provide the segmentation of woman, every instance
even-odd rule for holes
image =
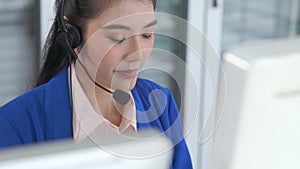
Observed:
[[[154,127],[167,134],[175,145],[173,161],[171,168],[177,169],[182,168],[192,168],[190,156],[181,129],[181,125],[178,111],[172,95],[168,90],[150,81],[137,78],[138,71],[149,56],[154,44],[153,27],[156,22],[154,15],[156,0],[62,0],[56,0],[56,17],[49,34],[44,50],[46,60],[37,84],[36,88],[20,96],[4,106],[0,110],[0,146],[4,147],[69,138],[79,141],[89,138],[95,135],[105,136],[114,133],[133,132],[145,128]]]

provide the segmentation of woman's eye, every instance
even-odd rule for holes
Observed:
[[[125,38],[119,39],[110,38],[112,39],[110,40],[114,43],[120,44],[125,41]]]
[[[153,35],[152,33],[145,33],[141,35],[143,36],[142,37],[145,39],[151,39]]]

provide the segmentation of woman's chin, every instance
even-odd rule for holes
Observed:
[[[137,81],[137,77],[136,76],[134,79],[133,78],[130,84],[129,89],[131,91],[135,86]]]
[[[137,75],[136,77],[129,79],[120,79],[116,80],[118,79],[113,80],[111,87],[112,85],[112,89],[117,90],[117,89],[125,91],[130,91],[135,87],[137,79]]]

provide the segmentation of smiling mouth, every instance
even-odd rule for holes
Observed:
[[[128,79],[135,78],[137,76],[138,70],[139,69],[136,69],[132,70],[126,70],[114,71],[117,73],[122,77]]]

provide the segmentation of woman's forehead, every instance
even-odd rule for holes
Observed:
[[[125,0],[123,3],[123,1],[112,6],[108,8],[102,13],[98,16],[90,21],[91,24],[96,27],[101,28],[107,27],[110,25],[123,25],[132,28],[142,28],[148,24],[155,21],[155,17],[154,12],[153,5],[152,5],[148,3],[144,3],[138,0]]]

